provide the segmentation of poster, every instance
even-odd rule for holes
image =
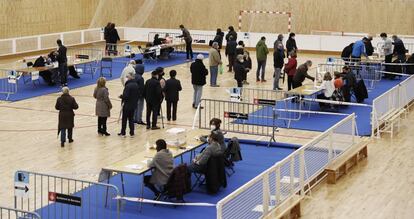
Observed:
[[[29,174],[26,172],[20,172],[20,171],[15,173],[14,192],[16,197],[24,198],[28,198],[29,192]]]

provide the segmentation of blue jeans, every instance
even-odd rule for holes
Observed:
[[[142,115],[144,107],[144,98],[138,98],[137,110],[136,108],[135,113],[135,119],[134,117],[135,122],[142,122]]]
[[[193,104],[196,108],[198,106],[201,101],[202,94],[202,90],[203,86],[201,85],[193,85],[194,92],[193,99]]]
[[[274,74],[273,89],[274,90],[278,89],[279,87],[279,81],[281,72],[281,68],[275,68]]]
[[[213,86],[217,85],[218,68],[218,66],[210,66],[210,85]]]
[[[71,140],[72,138],[73,130],[71,127],[70,129],[61,129],[60,131],[61,137],[60,135],[61,139],[61,143],[64,143],[66,140],[66,130],[68,131],[68,139]]]

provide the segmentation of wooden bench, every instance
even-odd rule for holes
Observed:
[[[347,174],[351,168],[357,165],[359,161],[368,157],[368,153],[367,146],[369,142],[369,138],[363,138],[363,140],[350,148],[334,160],[325,169],[327,176],[327,180],[328,184],[335,184],[338,179],[343,175]]]
[[[286,200],[281,204],[272,210],[270,212],[265,218],[269,218],[291,219],[295,219],[300,217],[301,215],[300,207],[300,203],[303,198],[303,196],[299,195],[295,195],[293,196],[287,200]]]
[[[390,133],[391,137],[392,138],[393,138],[394,132],[394,127],[397,122],[398,132],[400,128],[401,115],[403,115],[404,114],[406,110],[405,108],[400,108],[402,109],[394,109],[389,112],[380,118],[379,119],[379,124],[383,124],[382,125],[377,131],[378,131],[378,136],[380,136],[380,133],[387,132],[385,133]]]

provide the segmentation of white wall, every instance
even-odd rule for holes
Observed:
[[[341,52],[343,48],[351,43],[356,41],[362,38],[361,36],[344,36],[322,35],[309,35],[297,34],[296,39],[297,45],[299,50],[326,51]],[[125,27],[125,40],[148,41],[148,34],[151,32],[159,32],[178,33],[182,32],[178,29],[169,29],[139,28],[135,28]],[[245,32],[238,32],[238,40],[244,40],[246,47],[255,47],[256,43],[263,35],[267,38],[266,42],[269,48],[273,48],[273,43],[276,39],[278,34],[266,33],[247,33],[247,37]],[[193,34],[215,35],[215,31],[189,30]],[[414,38],[406,37],[401,37],[405,44],[414,44]],[[378,44],[377,43],[383,41],[378,37],[374,37],[372,43],[374,47]],[[288,35],[286,33],[284,36],[284,40],[287,40]],[[410,52],[414,52],[411,48]]]

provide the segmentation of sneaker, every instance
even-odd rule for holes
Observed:
[[[119,133],[118,132],[118,136],[119,136],[123,138],[127,137],[126,136],[125,134]]]

